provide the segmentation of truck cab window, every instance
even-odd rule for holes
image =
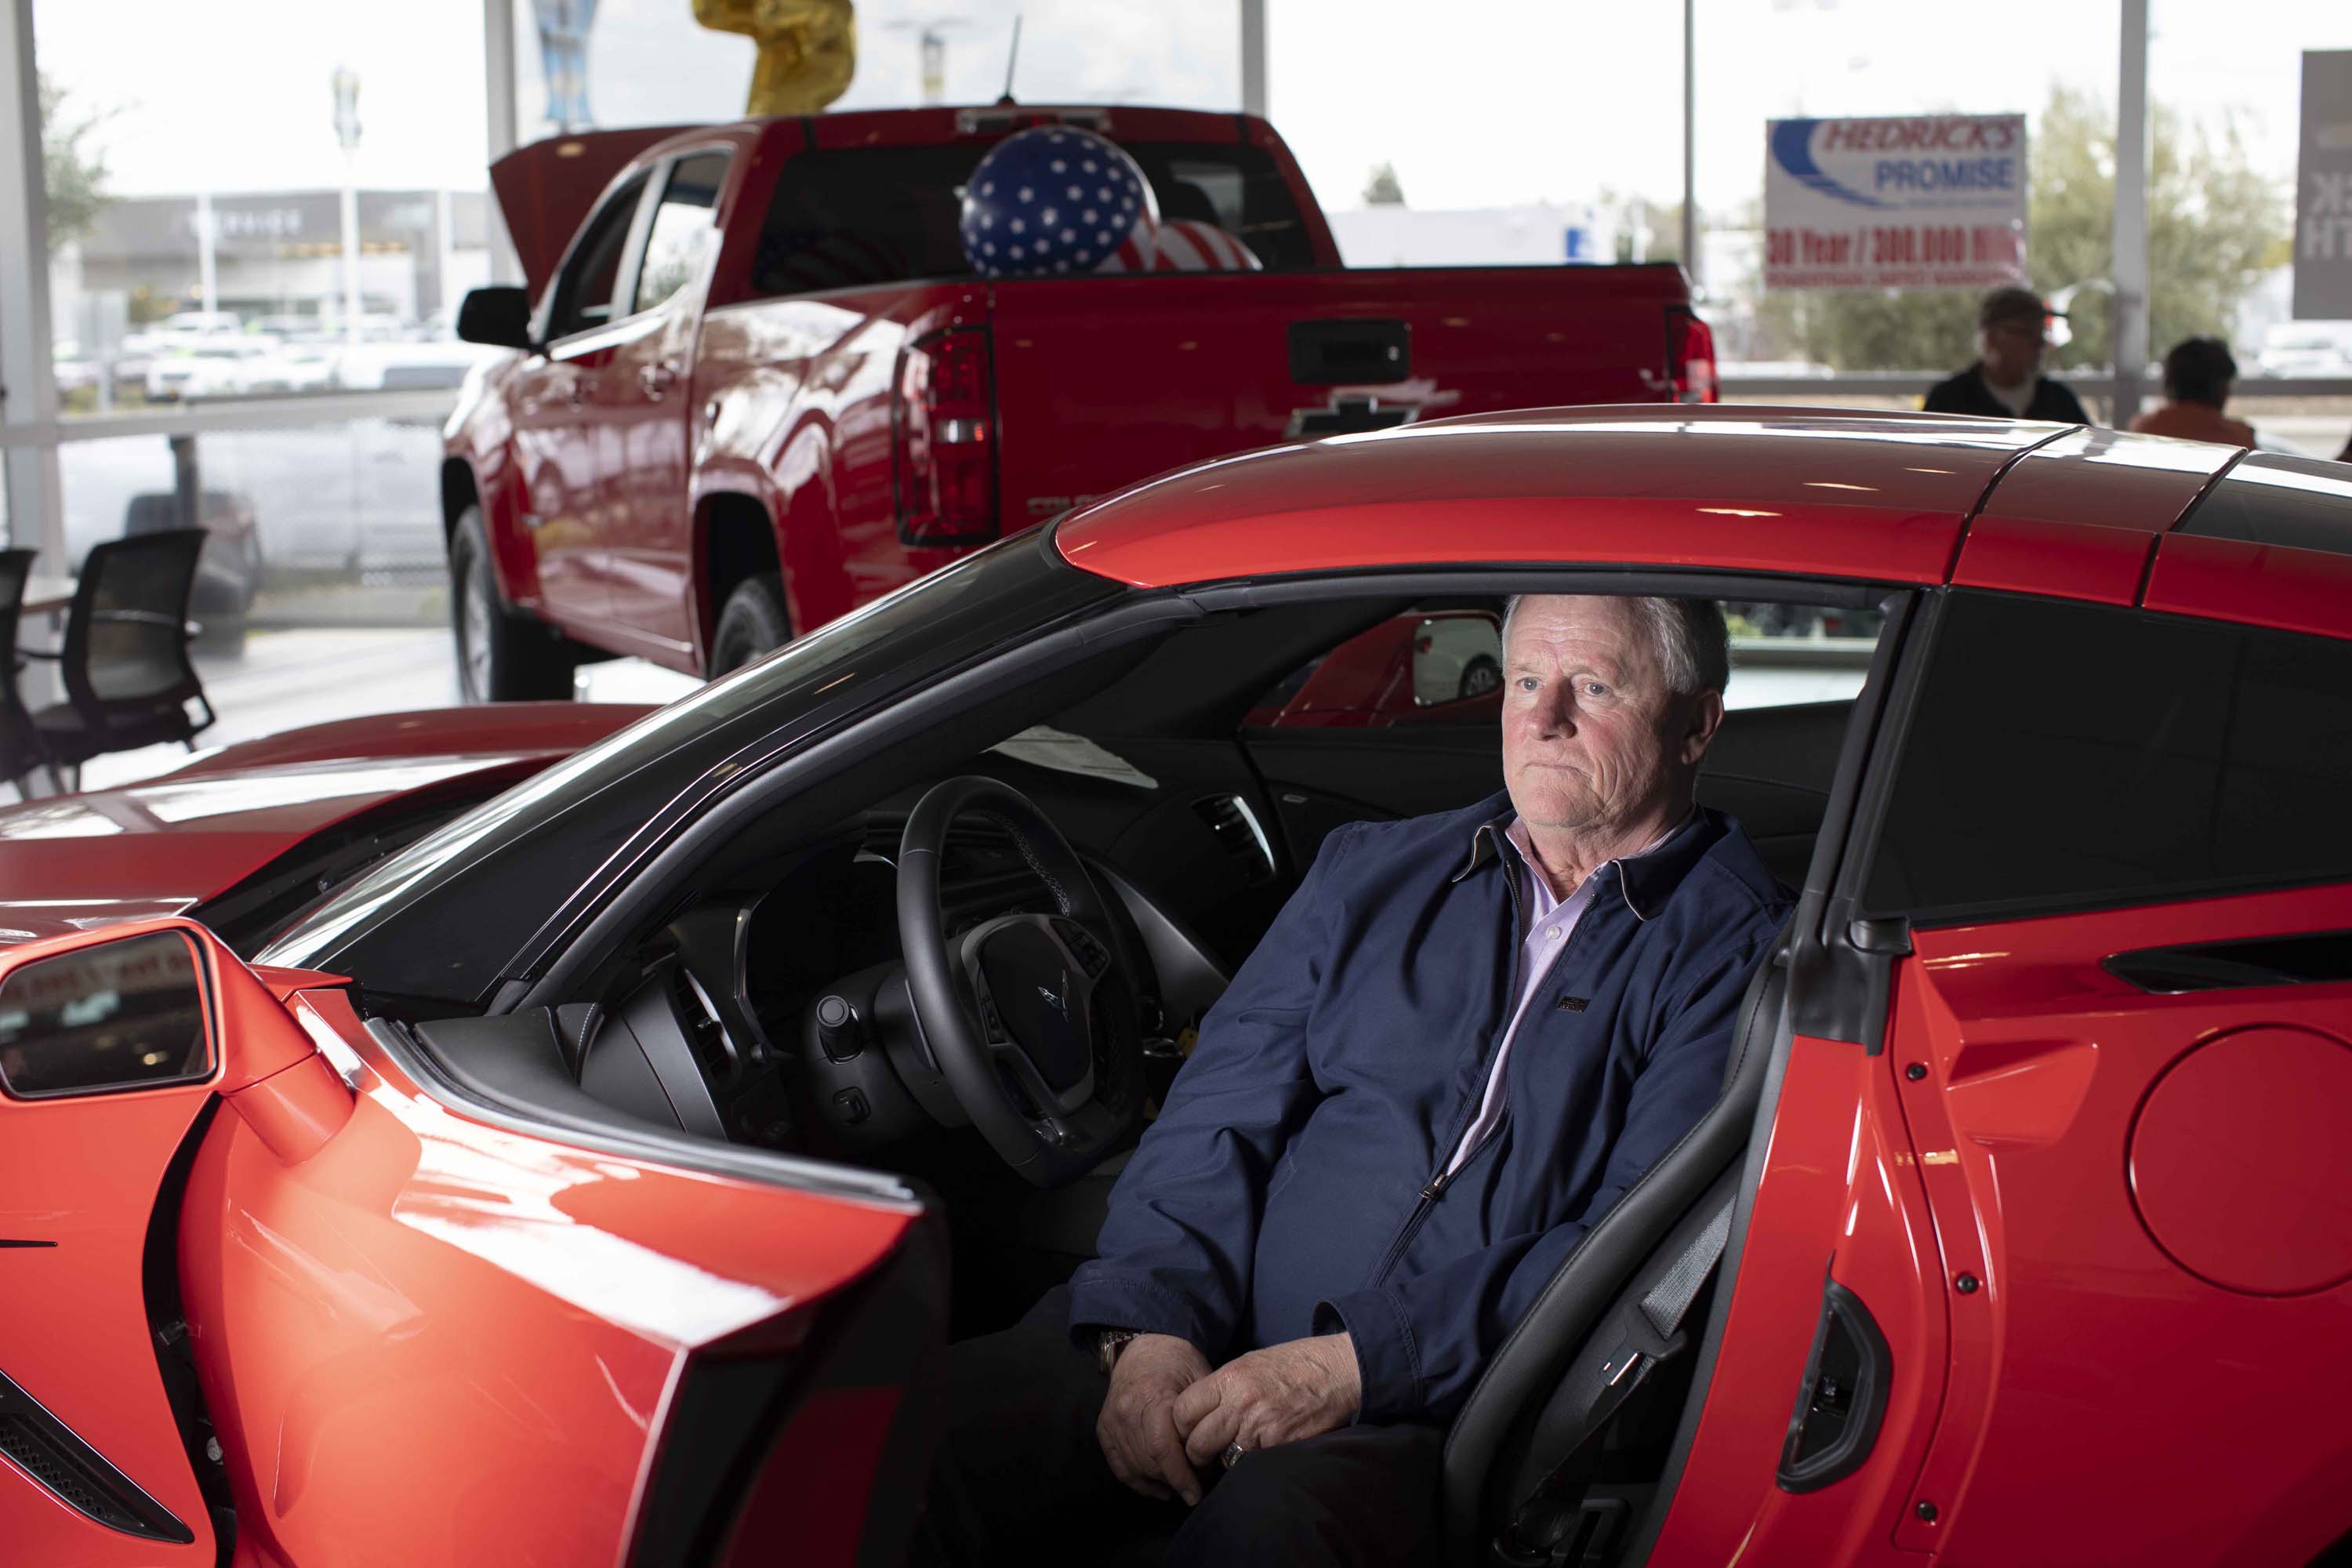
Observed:
[[[755,293],[776,296],[971,274],[958,226],[963,185],[988,147],[975,143],[949,146],[818,149],[790,157],[778,177],[755,251],[752,283]],[[1163,218],[1209,221],[1247,244],[1268,270],[1310,268],[1316,263],[1294,195],[1269,154],[1255,147],[1190,143],[1123,143],[1151,184]]]
[[[608,196],[585,226],[557,279],[547,333],[551,342],[604,324],[613,318],[621,262],[633,218],[646,189],[646,180],[642,174]]]
[[[654,309],[668,301],[698,277],[719,236],[714,215],[729,162],[724,152],[710,152],[682,158],[672,168],[651,222],[644,257],[637,271],[632,313]]]

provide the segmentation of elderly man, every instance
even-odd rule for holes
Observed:
[[[1722,719],[1727,658],[1724,618],[1708,602],[1546,595],[1515,601],[1506,617],[1502,750],[1507,792],[1465,812],[1341,828],[1203,1025],[1197,1047],[1114,1191],[1097,1256],[1015,1328],[951,1352],[948,1417],[918,1558],[948,1563],[1096,1561],[1118,1539],[1172,1531],[1169,1563],[1420,1563],[1432,1547],[1443,1436],[1491,1354],[1588,1229],[1717,1097],[1739,998],[1790,906],[1738,824],[1694,803],[1696,772]]]

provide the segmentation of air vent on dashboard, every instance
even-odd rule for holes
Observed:
[[[1268,837],[1246,801],[1236,795],[1219,795],[1201,798],[1192,804],[1195,813],[1209,826],[1227,853],[1246,863],[1251,882],[1271,879],[1276,869]]]

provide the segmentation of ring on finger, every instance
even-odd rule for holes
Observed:
[[[1237,1440],[1226,1446],[1220,1456],[1222,1467],[1230,1470],[1248,1450]]]

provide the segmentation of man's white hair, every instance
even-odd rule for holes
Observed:
[[[1727,626],[1719,605],[1714,600],[1642,596],[1628,599],[1651,642],[1671,691],[1687,697],[1707,690],[1722,692],[1727,685],[1729,668]],[[1512,595],[1507,600],[1500,636],[1506,651],[1513,618],[1526,595]],[[1599,597],[1609,595],[1539,595]]]

